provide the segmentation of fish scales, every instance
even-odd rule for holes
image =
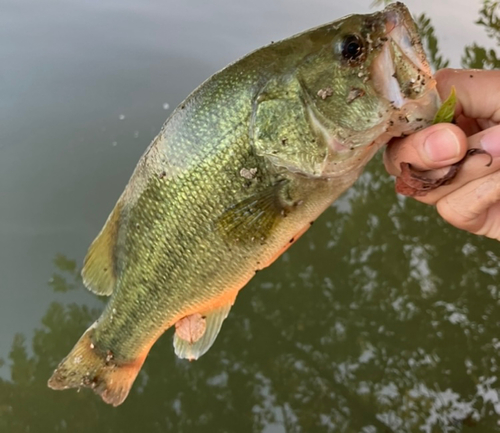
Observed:
[[[175,325],[174,346],[177,356],[194,360],[205,353],[213,343],[239,291],[257,271],[268,266],[296,240],[328,206],[358,178],[365,164],[390,137],[408,134],[431,123],[440,100],[409,12],[399,3],[371,15],[354,15],[259,49],[217,73],[195,90],[172,114],[140,160],[130,180],[99,236],[90,246],[83,270],[84,283],[94,292],[111,297],[101,316],[84,334],[67,357],[60,364],[48,384],[54,389],[89,386],[109,404],[122,404],[151,347],[167,328]],[[408,82],[422,81],[420,94],[408,92]]]
[[[234,81],[229,67],[213,86],[200,88],[173,116],[156,141],[166,158],[152,163],[157,173],[144,188],[128,217],[128,223],[124,228],[123,267],[128,269],[118,281],[115,290],[124,292],[133,308],[125,309],[120,329],[125,331],[116,335],[117,319],[110,323],[112,330],[106,325],[106,314],[121,307],[111,300],[101,320],[102,326],[96,330],[96,338],[114,347],[118,339],[124,353],[135,355],[131,348],[143,350],[136,342],[144,340],[143,329],[137,326],[141,311],[161,311],[161,317],[167,315],[175,317],[187,307],[176,304],[180,296],[194,300],[193,309],[216,294],[222,294],[228,286],[246,282],[259,266],[249,270],[247,264],[250,253],[241,256],[241,265],[226,248],[224,241],[213,230],[213,224],[206,223],[247,196],[250,191],[239,172],[242,167],[256,167],[261,174],[269,171],[265,160],[255,155],[248,138],[254,90],[248,91],[248,83],[253,83],[255,74],[250,73],[244,82]],[[161,178],[165,162],[181,169],[177,178]],[[155,329],[153,336],[164,331],[166,324],[158,320],[152,320],[147,326]],[[207,101],[195,110],[191,110],[193,98]],[[220,267],[225,255],[228,268],[227,275],[221,275]],[[229,130],[225,135],[213,137],[213,129]],[[264,188],[274,179],[260,178]],[[152,250],[163,252],[152,258],[148,252]],[[217,114],[222,103],[226,116]],[[188,246],[198,254],[194,255],[186,251]],[[162,218],[158,219],[158,209],[162,210]],[[200,210],[205,214],[205,219],[200,219]],[[241,273],[240,281],[233,277]],[[242,92],[246,92],[246,99],[241,98]],[[137,335],[131,334],[130,329],[137,331]],[[128,359],[116,353],[118,358]],[[265,82],[261,71],[260,80]],[[198,297],[191,297],[195,291]]]

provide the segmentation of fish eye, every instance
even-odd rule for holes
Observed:
[[[349,61],[353,61],[360,57],[363,52],[363,42],[361,38],[357,35],[349,35],[344,38],[342,45],[342,54],[343,58]]]

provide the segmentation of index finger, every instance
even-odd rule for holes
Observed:
[[[442,69],[435,74],[438,90],[443,100],[450,94],[452,86],[455,86],[457,98],[457,109],[455,113],[455,118],[461,114],[469,118],[476,119],[488,119],[496,123],[500,123],[500,70],[482,70]]]

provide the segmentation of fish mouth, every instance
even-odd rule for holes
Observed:
[[[407,8],[399,2],[388,7],[382,12],[385,20],[385,41],[378,55],[374,60],[371,67],[371,77],[376,90],[393,108],[400,110],[409,104],[414,104],[418,101],[420,108],[417,118],[424,117],[433,117],[434,113],[429,110],[422,112],[422,106],[432,106],[437,94],[435,89],[436,85],[416,28]]]

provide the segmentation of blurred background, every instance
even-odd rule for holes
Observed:
[[[168,115],[197,85],[222,67],[258,47],[347,14],[373,12],[388,2],[305,0],[204,1],[198,0],[0,0],[0,433],[260,432],[267,433],[363,432],[500,432],[500,291],[498,285],[499,243],[464,233],[441,221],[434,209],[395,194],[393,182],[377,156],[353,188],[329,208],[295,246],[242,290],[212,349],[196,363],[175,359],[170,330],[154,347],[127,401],[117,409],[107,406],[89,390],[54,392],[45,386],[49,375],[88,325],[98,317],[104,303],[84,289],[78,273],[87,248],[101,228],[139,158]],[[407,0],[407,4],[417,21],[434,68],[451,67],[499,68],[498,47],[500,40],[500,8],[495,0]]]

